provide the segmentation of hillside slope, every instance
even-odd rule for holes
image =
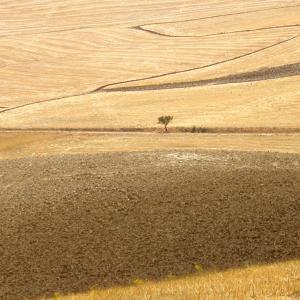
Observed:
[[[0,6],[0,62],[1,73],[0,128],[43,128],[88,127],[100,128],[127,127],[154,127],[158,116],[165,113],[174,113],[176,125],[233,126],[299,127],[300,21],[300,0],[275,0],[253,1],[230,0],[223,1],[209,0],[204,3],[194,0],[182,1],[144,0],[124,1],[109,0],[103,1],[49,1],[27,0],[2,2]],[[131,101],[132,97],[138,99],[138,108]],[[63,113],[63,120],[56,119]],[[207,101],[211,107],[206,111]]]

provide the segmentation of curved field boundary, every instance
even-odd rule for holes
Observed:
[[[146,77],[138,79],[130,80],[125,81],[116,83],[108,84],[97,89],[92,92],[96,93],[106,89],[107,88],[115,85],[136,82],[150,79],[154,79],[164,77],[166,76],[180,74],[185,73],[196,70],[199,70],[222,64],[240,59],[263,51],[277,46],[286,43],[299,37],[300,37],[300,34],[297,35],[292,37],[284,40],[265,47],[257,49],[258,50],[253,51],[228,59],[209,64],[203,66],[186,69],[181,71],[177,71],[165,73],[163,74]]]
[[[250,11],[240,12],[228,14],[216,15],[198,18],[190,19],[175,21],[170,21],[153,23],[149,23],[141,25],[134,27],[131,28],[134,29],[139,29],[145,31],[149,31],[147,30],[141,28],[145,26],[158,25],[167,24],[182,23],[190,21],[192,21],[210,19],[221,17],[231,16],[238,15],[247,14],[255,12],[267,11],[272,10],[276,10],[288,8],[299,7],[300,5],[300,4],[295,4],[297,5],[293,5],[285,6],[260,9]],[[18,36],[37,35],[50,33],[63,32],[74,31],[84,29],[97,28],[95,27],[99,27],[96,24],[92,26],[83,26],[76,28],[63,29],[51,30],[43,32],[31,33],[20,33],[12,34],[0,35],[0,38],[5,38],[7,37]],[[37,29],[35,28],[27,28],[30,29]],[[150,30],[149,30],[150,33],[152,31]]]
[[[196,87],[200,86],[213,85],[221,85],[234,83],[238,83],[259,81],[289,77],[296,76],[300,75],[300,63],[296,63],[294,64],[284,65],[277,67],[268,68],[255,71],[231,75],[205,80],[194,81],[190,81],[174,83],[156,84],[152,84],[141,86],[134,86],[115,88],[107,89],[103,91],[107,92],[113,92],[144,91],[153,90],[174,89]]]
[[[269,8],[253,10],[251,11],[247,11],[234,13],[217,15],[210,16],[197,18],[188,19],[176,21],[157,22],[144,24],[140,25],[141,27],[155,25],[172,24],[179,23],[183,23],[191,21],[203,20],[217,18],[222,17],[239,15],[248,14],[256,12],[266,11],[277,10],[288,8],[299,7],[300,5],[300,4],[296,4],[296,5],[285,6]]]
[[[76,94],[65,96],[64,96],[57,98],[52,98],[44,100],[40,100],[35,102],[28,103],[14,107],[10,107],[1,111],[0,110],[0,114],[9,111],[14,110],[25,107],[30,106],[36,104],[38,104],[48,102],[56,101],[73,97],[77,97],[87,95],[91,93],[92,92],[84,92]]]
[[[255,29],[241,30],[235,31],[221,32],[217,33],[200,35],[196,36],[184,35],[170,35],[158,32],[153,30],[147,29],[142,26],[133,27],[132,29],[138,30],[141,31],[160,36],[171,38],[199,38],[216,36],[233,34],[238,33],[254,32],[259,31],[276,29],[285,28],[289,28],[300,27],[300,24],[292,24],[290,25],[274,26],[259,28]]]
[[[13,107],[0,111],[0,114],[10,111],[25,107],[36,104],[48,102],[56,101],[73,97],[77,97],[97,93],[102,92],[106,92],[107,88],[117,85],[121,84],[132,83],[150,79],[154,79],[161,78],[166,76],[185,73],[196,70],[199,70],[226,63],[234,61],[263,51],[277,46],[283,44],[300,37],[300,34],[292,37],[262,48],[228,59],[209,64],[192,68],[186,69],[181,71],[177,71],[160,74],[141,78],[118,82],[107,84],[93,90],[66,96],[38,101],[24,104],[19,106]],[[107,89],[110,90],[112,89]]]

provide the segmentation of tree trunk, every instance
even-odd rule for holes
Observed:
[[[167,125],[165,125],[165,132],[167,133],[168,132]]]

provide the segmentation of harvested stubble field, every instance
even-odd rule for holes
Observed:
[[[73,155],[0,161],[1,186],[0,229],[1,261],[0,294],[3,299],[18,299],[51,295],[56,292],[64,293],[84,291],[96,286],[101,287],[130,283],[136,279],[158,279],[173,275],[187,275],[195,272],[195,265],[199,264],[205,269],[221,269],[261,263],[270,263],[299,258],[300,248],[300,185],[300,156],[296,154],[266,154],[250,152],[178,151],[161,151],[155,152],[117,153],[90,155]]]
[[[65,154],[95,154],[101,152],[128,152],[145,151],[166,150],[170,149],[179,150],[193,150],[198,149],[221,150],[256,151],[264,151],[290,153],[295,153],[300,154],[300,134],[200,134],[178,133],[167,134],[147,133],[128,133],[118,132],[114,133],[80,132],[63,132],[59,131],[55,132],[28,131],[12,132],[0,132],[0,159],[8,159]]]
[[[0,29],[0,65],[1,69],[0,128],[89,128],[154,127],[158,116],[165,113],[174,114],[174,126],[275,127],[300,127],[299,116],[300,1],[296,0],[281,1],[277,0],[249,1],[234,0],[218,1],[168,1],[158,0],[150,2],[145,0],[123,1],[109,0],[100,2],[92,0],[86,1],[77,0],[51,1],[26,0],[21,2],[14,0],[0,4],[0,20],[3,25]]]
[[[209,273],[204,272],[185,278],[181,278],[176,280],[169,278],[161,282],[146,282],[135,286],[114,288],[102,290],[93,290],[87,293],[64,296],[56,296],[54,300],[130,300],[134,299],[169,300],[180,300],[184,299],[193,300],[222,300],[226,299],[237,300],[250,300],[254,299],[265,300],[289,300],[299,298],[298,285],[297,280],[299,273],[300,262],[294,261],[269,265],[254,266],[226,271]]]

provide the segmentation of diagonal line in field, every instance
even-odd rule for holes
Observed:
[[[210,64],[198,67],[196,67],[179,71],[170,72],[162,74],[136,79],[125,81],[118,82],[105,85],[93,90],[89,91],[61,97],[43,100],[38,101],[24,104],[19,106],[13,107],[0,111],[0,114],[10,111],[25,107],[32,105],[37,104],[48,102],[56,101],[73,97],[77,97],[96,93],[105,92],[105,89],[119,84],[131,83],[150,79],[154,79],[163,77],[176,74],[186,73],[194,70],[198,70],[203,69],[233,61],[258,53],[263,51],[277,46],[283,44],[300,37],[300,34],[284,40],[262,48],[247,53],[230,59],[224,60]]]
[[[180,74],[185,73],[196,70],[199,70],[222,64],[240,59],[263,51],[277,46],[286,43],[299,37],[300,37],[300,34],[297,35],[287,39],[268,46],[241,55],[225,60],[198,67],[191,68],[180,71],[169,72],[167,73],[136,79],[110,84],[100,87],[91,93],[95,93],[105,89],[108,87],[120,84],[131,83],[150,79],[154,79],[164,77],[166,76]]]
[[[300,7],[300,3],[295,5],[290,5],[286,6],[274,7],[249,11],[240,12],[227,14],[216,15],[198,18],[189,19],[176,21],[172,21],[153,23],[144,24],[139,26],[133,27],[131,28],[135,29],[139,29],[143,30],[142,28],[146,26],[156,25],[182,23],[192,21],[210,19],[222,17],[238,15],[247,14],[255,12],[267,11],[284,9],[287,8]],[[23,36],[38,35],[51,33],[55,33],[73,31],[85,29],[90,29],[100,27],[96,24],[93,24],[95,25],[74,27],[66,29],[58,29],[38,32],[34,33],[20,33],[12,34],[0,35],[0,39],[3,38],[18,36]],[[38,29],[35,27],[30,27],[27,29]],[[153,31],[144,29],[144,31],[148,31],[154,33],[156,33]]]
[[[216,36],[233,34],[240,33],[254,32],[259,31],[275,29],[287,28],[300,27],[300,24],[293,24],[289,25],[273,26],[268,27],[264,27],[255,29],[241,30],[235,31],[221,32],[217,33],[200,35],[196,36],[188,35],[170,35],[162,33],[158,31],[147,29],[142,26],[133,27],[131,28],[137,30],[141,31],[160,36],[171,38],[195,38],[212,37]]]
[[[119,92],[140,91],[161,90],[174,89],[178,89],[196,87],[211,85],[222,85],[234,83],[240,83],[260,81],[267,80],[275,79],[287,77],[300,76],[300,63],[296,63],[294,64],[282,65],[277,67],[273,67],[261,69],[254,71],[235,74],[225,76],[221,77],[203,80],[189,81],[177,82],[173,83],[151,84],[137,86],[119,87],[107,89],[102,91],[109,92]]]
[[[140,25],[141,27],[155,25],[172,24],[179,23],[183,23],[193,21],[204,20],[218,18],[222,17],[239,15],[248,14],[256,12],[266,11],[277,10],[288,8],[300,7],[300,3],[295,5],[284,6],[278,7],[274,7],[261,9],[246,11],[233,13],[227,14],[223,14],[210,16],[197,18],[188,19],[176,21],[157,22],[144,24]]]

